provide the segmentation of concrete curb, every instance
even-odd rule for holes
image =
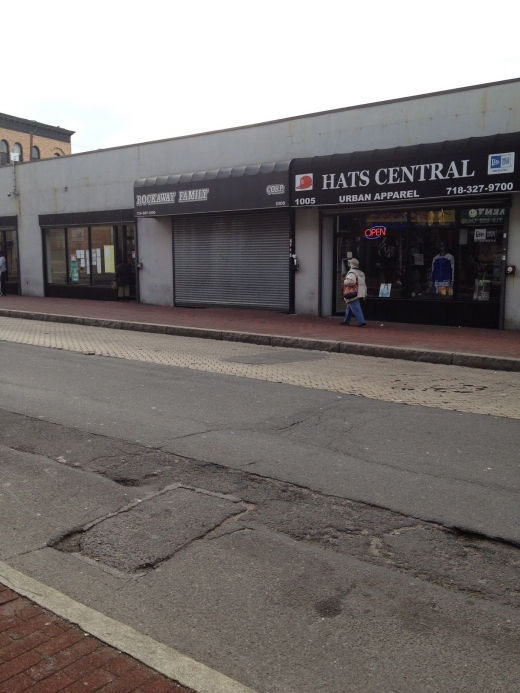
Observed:
[[[43,608],[77,625],[84,631],[112,647],[129,655],[151,668],[184,686],[200,693],[256,693],[253,690],[153,639],[136,631],[130,627],[112,619],[23,574],[0,561],[0,580],[15,592],[28,598]]]
[[[0,309],[0,316],[41,321],[76,324],[80,325],[189,337],[248,343],[268,346],[321,351],[432,363],[502,371],[520,372],[520,358],[502,357],[445,351],[328,340],[324,340],[277,335],[258,334],[254,333],[203,328],[85,317],[5,309]]]

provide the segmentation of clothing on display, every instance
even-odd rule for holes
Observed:
[[[455,268],[455,261],[453,255],[446,253],[444,248],[441,246],[440,253],[434,257],[432,264],[431,276],[430,280],[434,289],[434,295],[439,298],[449,298],[453,296],[453,291]]]

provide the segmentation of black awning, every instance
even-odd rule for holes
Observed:
[[[326,205],[344,205],[364,203],[440,198],[460,199],[468,195],[503,194],[520,190],[520,132],[492,136],[409,146],[299,159],[293,160],[292,202],[293,206]]]
[[[46,214],[39,215],[39,225],[44,228],[55,227],[82,226],[87,226],[99,224],[118,224],[131,223],[135,221],[133,209],[116,209],[110,210],[75,212],[66,213]]]
[[[15,215],[13,216],[0,216],[0,228],[17,228],[18,217]]]
[[[137,217],[159,216],[240,210],[269,209],[289,206],[289,173],[290,161],[273,162],[218,169],[145,178],[137,180],[134,185],[134,196],[135,212]]]

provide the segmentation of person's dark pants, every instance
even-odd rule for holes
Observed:
[[[2,272],[0,275],[0,292],[5,295],[6,291],[6,272]]]

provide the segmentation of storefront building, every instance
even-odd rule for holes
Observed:
[[[520,171],[515,162],[520,162],[520,133],[392,149],[294,160],[292,203],[295,207],[319,207],[323,222],[333,229],[332,314],[339,314],[345,309],[341,289],[349,258],[357,257],[366,275],[368,293],[364,309],[367,319],[417,323],[496,328],[503,327],[508,271],[508,237],[511,194],[520,191]]]
[[[294,242],[289,203],[289,161],[275,162],[141,179],[135,182],[135,213],[137,219],[166,217],[171,220],[173,237],[173,270],[175,306],[233,306],[261,308],[289,312],[292,308],[290,251]]]
[[[111,284],[117,264],[125,261],[132,269],[132,298],[146,304],[178,306],[232,306],[327,316],[342,314],[341,282],[349,257],[357,257],[366,273],[369,293],[364,308],[368,320],[520,329],[520,281],[514,271],[520,260],[520,79],[314,114],[226,130],[0,167],[0,246],[6,255],[9,274],[8,291],[25,295],[116,300]]]

